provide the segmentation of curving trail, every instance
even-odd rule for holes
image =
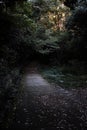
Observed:
[[[19,102],[17,106],[16,113],[15,113],[13,122],[10,127],[10,129],[19,129],[38,130],[57,130],[55,129],[62,130],[86,130],[87,128],[87,100],[86,102],[87,96],[87,90],[73,90],[69,91],[62,88],[58,86],[57,87],[53,85],[48,83],[38,72],[36,67],[28,66],[30,67],[26,69],[23,80],[24,90],[23,96],[19,99]]]

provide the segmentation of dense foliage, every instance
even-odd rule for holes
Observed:
[[[48,63],[55,66],[67,64],[76,67],[74,66],[80,67],[80,65],[85,66],[84,68],[86,67],[85,63],[87,62],[87,36],[86,38],[87,32],[87,19],[86,21],[87,13],[87,0],[49,0],[51,1],[45,0],[32,0],[28,1],[24,0],[14,0],[16,1],[8,0],[0,0],[0,78],[1,76],[0,83],[0,106],[2,106],[1,110],[2,114],[0,117],[1,123],[3,122],[5,114],[3,114],[6,111],[8,111],[11,109],[10,105],[14,99],[18,94],[20,89],[18,86],[20,83],[20,70],[23,65],[29,63],[33,60],[38,60],[39,62]],[[58,84],[60,79],[61,81],[61,73],[58,78],[58,72],[55,68],[57,77],[55,80]],[[54,71],[54,69],[53,68],[52,73],[53,75]],[[86,81],[86,79],[83,80]],[[70,81],[69,84],[70,86]]]
[[[72,12],[71,16],[67,19],[66,24],[67,29],[71,31],[72,35],[71,45],[76,54],[78,59],[80,58],[80,60],[85,60],[86,62],[87,56],[86,58],[87,52],[86,54],[87,50],[87,43],[86,45],[87,39],[86,35],[87,33],[87,19],[86,21],[87,13],[87,1],[83,0],[85,1],[81,0],[78,0],[77,3],[74,4],[74,10]],[[68,5],[70,8],[71,3]]]

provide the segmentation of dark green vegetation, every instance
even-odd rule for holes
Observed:
[[[68,66],[70,65],[66,66],[66,65],[61,66],[57,65],[59,66],[49,66],[51,67],[47,66],[44,66],[40,68],[40,71],[45,79],[46,79],[50,82],[55,83],[55,86],[60,86],[64,88],[71,89],[69,88],[74,88],[76,89],[80,87],[83,88],[87,87],[87,73],[85,73],[83,67],[77,66],[79,67],[73,66]]]
[[[23,66],[35,60],[48,66],[42,69],[44,76],[54,82],[64,87],[86,87],[87,85],[87,35],[87,19],[86,21],[87,15],[87,0],[52,0],[48,1],[44,0],[39,0],[27,2],[26,0],[17,0],[14,2],[11,0],[5,1],[7,0],[0,0],[0,107],[0,113],[2,113],[0,116],[0,123],[4,122],[9,115],[6,114],[11,110],[15,103],[15,99],[18,95],[20,90],[20,84],[21,70]],[[49,67],[50,64],[53,67]]]

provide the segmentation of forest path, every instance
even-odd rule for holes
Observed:
[[[62,88],[58,86],[56,87],[51,84],[50,84],[38,73],[37,68],[33,66],[30,66],[26,69],[23,80],[24,90],[23,96],[19,99],[19,102],[17,106],[16,113],[15,113],[13,122],[11,126],[11,129],[19,129],[38,130],[57,130],[55,129],[62,130],[86,130],[87,128],[87,102],[85,99],[87,96],[85,93],[85,91],[69,91]],[[83,93],[85,94],[84,98],[82,97]]]

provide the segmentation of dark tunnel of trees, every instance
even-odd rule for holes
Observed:
[[[21,77],[21,70],[23,66],[32,62],[33,61],[37,61],[41,64],[46,64],[49,66],[70,66],[76,68],[75,71],[79,68],[83,68],[81,73],[87,73],[87,0],[40,0],[32,1],[34,0],[29,1],[25,0],[14,0],[16,1],[8,0],[0,0],[0,104],[1,108],[0,109],[0,113],[2,113],[0,117],[0,123],[3,127],[3,122],[7,121],[6,120],[5,117],[8,116],[5,111],[10,111],[15,101],[15,96],[16,98],[19,93],[19,89],[18,87],[20,83]],[[77,72],[78,74],[79,76],[79,72]],[[7,101],[10,100],[10,102]],[[5,106],[7,105],[8,107]]]

